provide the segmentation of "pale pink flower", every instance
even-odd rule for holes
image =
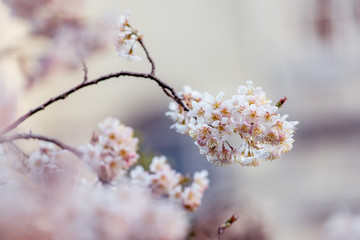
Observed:
[[[265,94],[260,87],[254,87],[252,81],[247,81],[247,86],[239,86],[238,93],[228,100],[224,98],[224,93],[220,93],[215,97],[207,93],[200,94],[187,86],[184,89],[180,94],[182,100],[191,111],[187,112],[178,104],[172,101],[169,105],[169,111],[165,114],[175,122],[171,127],[176,129],[177,132],[190,135],[195,141],[195,143],[199,148],[200,153],[205,155],[207,160],[219,166],[224,166],[236,162],[244,166],[258,166],[261,159],[272,160],[278,158],[284,153],[290,150],[294,141],[293,136],[295,132],[295,126],[299,123],[296,121],[286,121],[287,115],[283,115],[277,114],[278,107],[270,105],[271,101],[267,99]],[[238,142],[232,142],[233,136],[238,136]]]
[[[193,211],[200,205],[205,191],[209,185],[208,172],[205,170],[195,173],[192,181],[189,187],[185,187],[186,182],[189,181],[185,177],[173,170],[167,162],[166,157],[162,156],[160,157],[154,157],[150,165],[150,171],[148,172],[144,170],[142,166],[138,166],[130,172],[131,182],[138,186],[144,187],[154,194],[160,196],[168,198],[181,205],[188,210]]]
[[[136,43],[140,38],[136,30],[132,28],[132,27],[129,23],[129,19],[130,11],[126,11],[126,15],[121,15],[118,17],[118,21],[117,36],[116,35],[114,44],[119,56],[128,60],[141,60],[141,58],[140,57],[135,55],[134,52],[136,47]]]
[[[133,129],[122,124],[121,124],[119,120],[112,118],[108,118],[103,122],[98,125],[102,133],[93,137],[92,142],[80,147],[80,149],[83,153],[83,158],[88,165],[92,168],[102,182],[110,182],[116,179],[122,175],[133,165],[137,162],[139,156],[137,153],[138,139],[134,135]]]

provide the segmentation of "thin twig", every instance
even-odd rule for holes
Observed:
[[[86,60],[82,60],[83,71],[84,73],[84,77],[83,81],[84,83],[88,81],[88,68],[85,61]]]
[[[6,143],[13,148],[14,148],[17,154],[17,155],[21,155],[25,158],[27,158],[30,156],[26,153],[19,147],[15,144],[16,143],[11,142]]]
[[[155,76],[155,64],[141,38],[137,39],[145,52],[148,60],[152,66],[150,74],[123,71],[102,76],[89,82],[87,77],[88,69],[83,58],[82,60],[84,75],[84,79],[82,83],[57,96],[50,99],[41,105],[29,111],[20,117],[15,121],[0,131],[0,136],[2,136],[14,129],[25,120],[39,111],[43,110],[49,105],[59,100],[63,100],[73,93],[83,88],[88,86],[97,84],[99,82],[113,78],[117,78],[121,76],[129,76],[150,79],[154,80],[161,87],[165,94],[171,98],[184,108],[185,111],[189,111],[189,109],[182,101],[177,95],[174,89],[165,83]]]
[[[234,149],[226,139],[226,141],[225,141],[233,152]]]
[[[155,76],[155,73],[156,69],[154,60],[153,60],[148,51],[141,37],[138,40],[138,41],[145,52],[148,60],[150,62],[151,66],[151,72],[150,74],[154,76]]]
[[[14,148],[18,157],[20,157],[19,159],[21,162],[23,168],[27,170],[29,170],[29,167],[27,166],[26,159],[30,158],[28,157],[30,156],[26,153],[19,147],[15,144],[15,143],[11,142],[6,143],[13,148]]]
[[[177,95],[174,89],[165,83],[160,80],[160,79],[155,76],[151,74],[146,77],[149,78],[153,80],[158,83],[159,86],[163,89],[164,93],[175,101],[182,107],[183,107],[185,111],[189,111],[189,109],[182,101]]]
[[[76,149],[56,139],[51,138],[49,137],[36,134],[28,133],[20,133],[5,137],[0,138],[0,143],[11,142],[15,140],[24,139],[36,139],[44,141],[53,143],[62,149],[67,150],[73,153],[80,158],[82,155],[82,153]]]
[[[141,36],[140,38],[139,36],[138,41],[145,52],[148,60],[150,62],[151,66],[151,71],[149,75],[150,78],[157,82],[160,87],[162,87],[163,90],[166,95],[170,97],[183,107],[185,111],[189,111],[189,109],[181,100],[176,94],[175,90],[168,85],[163,82],[156,77],[155,74],[156,68],[155,63],[145,45]]]
[[[158,84],[163,90],[167,95],[179,104],[185,109],[188,109],[182,102],[180,98],[178,98],[174,90],[169,86],[156,77],[150,74],[130,72],[126,71],[120,71],[122,72],[108,74],[100,77],[91,81],[83,82],[72,88],[57,96],[50,99],[41,105],[29,111],[20,117],[15,121],[6,127],[0,132],[0,136],[2,136],[10,131],[14,129],[20,124],[28,118],[38,112],[44,109],[51,104],[59,100],[63,100],[67,98],[71,94],[81,89],[92,85],[96,85],[98,83],[109,79],[116,78],[123,76],[139,77],[140,78],[151,79],[158,83]]]

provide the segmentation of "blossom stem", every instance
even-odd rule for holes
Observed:
[[[146,54],[146,56],[151,65],[151,75],[154,75],[155,77],[155,73],[156,69],[154,60],[153,60],[148,51],[141,37],[139,37],[138,40],[139,43],[145,52]]]
[[[82,60],[83,71],[84,73],[84,77],[83,81],[84,83],[88,81],[88,68],[85,61],[86,60]]]
[[[226,142],[232,151],[234,150],[234,149],[226,139]]]
[[[56,145],[62,149],[67,150],[71,152],[77,156],[77,157],[81,158],[82,154],[81,152],[74,148],[56,139],[51,138],[49,137],[36,134],[28,133],[19,133],[6,137],[4,137],[0,138],[0,143],[11,142],[15,140],[24,139],[36,139],[48,142],[50,142]]]

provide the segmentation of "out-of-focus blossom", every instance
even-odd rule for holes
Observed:
[[[65,239],[152,239],[182,239],[186,234],[188,225],[186,217],[183,211],[170,203],[154,199],[147,193],[131,186],[127,184],[122,184],[114,188],[104,187],[104,185],[99,185],[93,188],[79,188],[73,194],[69,196],[69,200],[57,206],[54,210],[53,221],[63,223],[62,231],[58,233],[60,238]]]
[[[324,240],[356,240],[360,239],[360,215],[352,214],[348,212],[343,212],[335,214],[328,219],[323,228],[323,230]]]
[[[9,6],[12,12],[12,15],[26,20],[30,23],[32,32],[36,34],[41,34],[46,36],[53,37],[56,33],[58,28],[67,25],[80,25],[84,16],[84,11],[80,11],[84,6],[82,0],[35,0],[31,1],[21,0],[3,0],[4,3]]]
[[[156,195],[164,196],[173,200],[181,205],[188,210],[193,211],[200,206],[205,191],[209,185],[208,173],[205,169],[199,172],[195,172],[192,183],[188,186],[188,179],[175,171],[170,166],[163,155],[159,157],[154,157],[150,165],[150,171],[148,172],[144,170],[142,166],[138,166],[129,173],[133,183],[139,186],[147,188]]]
[[[138,145],[138,138],[134,137],[133,129],[122,124],[121,124],[119,120],[112,118],[107,118],[104,122],[100,123],[99,127],[101,131],[99,135],[94,135],[91,143],[81,146],[80,149],[84,154],[83,158],[88,165],[92,168],[97,175],[100,181],[104,182],[110,182],[114,180],[125,173],[131,166],[137,162],[139,155],[136,153]]]
[[[30,172],[30,178],[34,181],[40,184],[50,186],[55,186],[59,187],[61,185],[64,187],[68,187],[73,185],[77,178],[78,170],[78,163],[76,158],[68,151],[57,148],[54,144],[45,142],[40,142],[39,146],[39,150],[32,152],[28,159],[27,159],[25,163]]]
[[[7,171],[5,166],[3,165],[6,160],[6,156],[4,148],[1,145],[0,148],[0,185],[4,184],[6,183]]]
[[[227,100],[224,99],[224,93],[220,93],[215,97],[207,93],[201,94],[187,86],[180,95],[185,104],[191,111],[187,112],[178,104],[172,101],[169,105],[169,110],[166,114],[169,118],[175,122],[172,126],[177,132],[190,135],[195,140],[195,144],[199,147],[200,152],[206,156],[207,160],[219,166],[223,166],[236,162],[244,166],[258,166],[261,159],[272,160],[278,158],[284,153],[290,150],[294,141],[293,136],[298,121],[286,121],[287,115],[283,115],[277,114],[278,107],[270,105],[271,101],[267,99],[265,94],[260,87],[254,87],[251,81],[247,81],[247,86],[240,86],[238,89],[238,94]],[[240,142],[233,144],[231,138],[235,136],[239,137]]]
[[[134,55],[134,51],[136,47],[136,42],[141,38],[138,34],[136,30],[129,24],[129,17],[130,11],[126,11],[126,15],[120,15],[118,18],[118,22],[117,35],[115,39],[115,47],[120,57],[130,60],[139,60],[142,59],[138,56]]]
[[[3,0],[4,3],[10,7],[13,16],[21,18],[29,23],[30,34],[25,37],[26,48],[37,42],[31,40],[41,40],[47,46],[39,52],[33,51],[29,54],[23,53],[24,51],[18,56],[20,69],[27,81],[28,87],[36,82],[46,77],[61,67],[73,68],[79,66],[83,58],[87,57],[99,50],[106,47],[107,38],[110,34],[110,27],[101,20],[90,21],[85,15],[85,1],[81,0],[35,0],[31,1],[17,0]],[[100,30],[102,34],[98,34]]]
[[[11,95],[7,92],[5,87],[1,81],[1,78],[0,80],[0,129],[4,128],[4,127],[12,121],[15,116],[16,108],[16,102],[15,97]]]
[[[0,239],[4,240],[17,239],[91,239],[98,240],[102,239],[115,240],[147,239],[154,240],[160,239],[169,240],[180,240],[185,238],[188,228],[188,220],[184,211],[175,205],[159,199],[155,199],[148,193],[133,187],[127,183],[123,183],[115,187],[111,187],[104,185],[91,186],[83,185],[75,185],[74,188],[66,189],[53,187],[59,197],[50,197],[42,194],[44,188],[35,182],[29,182],[23,177],[12,183],[0,186],[1,197],[0,202]]]
[[[43,213],[46,214],[46,208],[43,201],[42,201],[40,189],[33,183],[29,182],[27,178],[18,176],[13,180],[16,180],[0,186],[0,191],[1,195],[0,202],[0,210],[1,214],[0,221],[0,239],[5,240],[9,240],[16,239],[23,240],[27,239],[32,240],[36,239],[41,240],[51,239],[49,232],[39,230],[41,226],[37,226],[33,223],[37,221]]]

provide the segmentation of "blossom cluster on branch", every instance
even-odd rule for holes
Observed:
[[[298,121],[286,121],[287,115],[282,116],[277,113],[278,107],[270,105],[271,101],[266,96],[265,92],[259,87],[254,87],[252,81],[247,81],[247,86],[240,86],[238,89],[238,94],[229,99],[224,99],[224,93],[222,92],[215,97],[208,93],[201,93],[192,89],[188,86],[184,86],[184,91],[180,93],[181,98],[191,111],[186,111],[180,105],[175,102],[170,102],[169,106],[169,110],[166,114],[169,118],[175,122],[171,127],[180,133],[189,135],[195,140],[195,144],[199,147],[200,153],[206,156],[207,160],[219,166],[224,166],[233,163],[239,163],[244,166],[258,166],[261,159],[272,160],[278,158],[284,153],[290,150],[294,141],[293,136]],[[238,136],[239,142],[232,143],[231,136]]]
[[[29,172],[29,176],[32,181],[42,184],[49,185],[57,185],[57,183],[65,181],[61,178],[65,178],[68,180],[74,179],[77,173],[73,163],[74,158],[69,156],[69,152],[65,150],[60,149],[51,143],[43,142],[39,142],[39,150],[32,152],[29,157],[25,160],[25,164],[26,168]]]
[[[133,129],[122,124],[117,119],[109,118],[98,124],[101,132],[93,137],[91,143],[80,146],[82,161],[78,161],[77,156],[50,143],[40,143],[39,149],[25,157],[23,166],[10,164],[11,168],[0,167],[0,191],[3,196],[0,200],[0,210],[2,214],[0,221],[0,239],[34,239],[51,239],[55,236],[61,239],[164,239],[184,239],[187,234],[189,226],[188,213],[200,206],[203,194],[209,183],[207,171],[196,172],[192,183],[185,177],[171,169],[164,156],[154,158],[148,173],[139,165],[129,173],[130,167],[136,163],[139,156],[137,152],[138,139],[134,137]],[[0,154],[1,164],[4,160],[11,162],[13,153],[7,148],[1,148]],[[16,228],[5,229],[12,224],[16,225]],[[95,180],[91,172],[96,174]],[[20,209],[15,207],[21,205]]]
[[[137,161],[139,156],[137,152],[138,139],[134,136],[133,129],[122,124],[116,118],[108,118],[103,122],[98,124],[102,133],[93,136],[92,142],[79,147],[82,154],[82,159],[92,172],[96,174],[97,179],[104,184],[117,184],[117,180],[128,180],[133,184],[140,187],[145,191],[150,191],[154,196],[165,197],[188,210],[193,211],[201,205],[203,195],[209,184],[208,173],[204,170],[195,173],[191,184],[189,179],[172,169],[170,165],[166,162],[166,156],[154,157],[150,166],[150,172],[145,171],[143,167],[139,165],[130,172],[130,179],[126,178],[126,173]],[[66,180],[75,179],[79,172],[73,172],[74,168],[70,167],[75,164],[66,161],[68,151],[60,149],[49,143],[41,143],[38,151],[34,151],[25,162],[32,180],[44,184],[50,184],[57,183],[58,179],[67,175]]]
[[[136,47],[136,42],[142,37],[138,35],[137,29],[136,31],[129,23],[129,19],[130,11],[128,10],[125,15],[120,15],[118,18],[118,22],[117,35],[115,41],[115,46],[119,56],[126,59],[131,60],[141,60],[140,56],[135,56],[134,51]]]
[[[130,172],[131,180],[136,184],[150,189],[153,194],[167,197],[181,204],[185,208],[191,211],[193,211],[200,206],[203,195],[209,185],[208,172],[204,170],[194,173],[192,184],[189,179],[172,169],[170,165],[167,163],[165,155],[158,157],[154,157],[150,165],[150,171],[145,171],[142,166],[138,166]]]
[[[104,239],[109,240],[148,239],[152,240],[165,239],[170,239],[180,240],[185,238],[189,227],[187,215],[181,208],[164,200],[155,198],[150,194],[132,186],[130,183],[124,182],[116,186],[90,185],[79,180],[74,183],[67,180],[65,175],[54,185],[50,186],[28,181],[27,176],[11,174],[12,178],[7,183],[0,185],[1,196],[0,201],[0,236],[1,240],[26,239],[35,239],[39,240],[52,239]]]
[[[105,182],[110,182],[114,180],[125,173],[131,166],[137,162],[139,156],[137,153],[138,139],[134,135],[133,129],[124,125],[117,119],[112,118],[108,118],[98,125],[101,131],[100,135],[94,134],[90,142],[80,147],[80,149],[83,153],[83,158],[96,173],[98,176],[100,181]]]

